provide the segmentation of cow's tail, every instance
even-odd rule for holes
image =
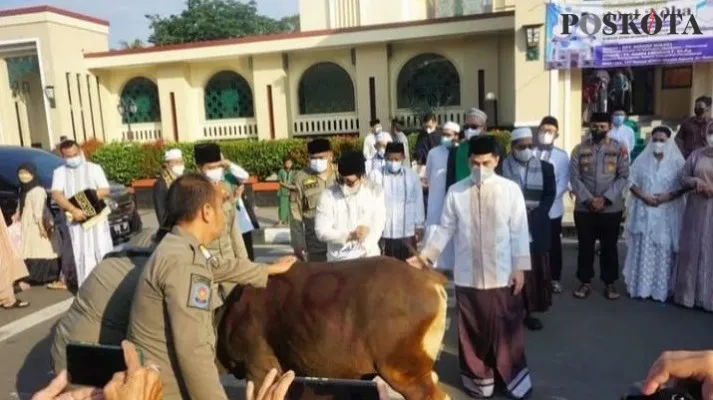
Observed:
[[[430,280],[441,285],[445,285],[448,281],[447,277],[435,268],[426,260],[419,256],[417,256],[417,259],[421,265],[421,269],[429,276]],[[419,255],[419,252],[413,244],[409,240],[404,240],[404,244],[408,249],[411,254]]]

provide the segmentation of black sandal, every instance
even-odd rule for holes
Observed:
[[[8,306],[3,305],[2,308],[7,310],[14,309],[24,308],[29,306],[30,304],[29,302],[16,299],[14,303],[12,305]]]
[[[581,284],[579,288],[573,292],[573,296],[576,298],[581,299],[586,299],[591,293],[592,289],[590,284]]]

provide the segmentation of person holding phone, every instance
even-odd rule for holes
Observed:
[[[524,273],[531,270],[530,237],[525,199],[518,184],[494,173],[499,161],[497,141],[492,137],[471,138],[469,145],[469,162],[471,166],[471,178],[459,181],[450,188],[446,197],[440,222],[428,236],[420,256],[411,258],[407,261],[414,266],[435,262],[448,243],[453,239],[455,250],[455,283],[461,376],[464,387],[470,395],[480,398],[494,396],[496,371],[505,387],[506,394],[513,399],[525,398],[531,392],[532,386],[524,348],[524,330],[523,321],[525,314],[521,294],[524,283]]]

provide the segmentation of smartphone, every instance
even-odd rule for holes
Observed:
[[[672,387],[664,387],[652,395],[647,396],[641,394],[641,384],[638,383],[629,388],[628,394],[622,397],[622,400],[702,400],[702,386],[699,382],[687,381],[682,381]]]
[[[296,377],[290,387],[286,398],[289,400],[295,400],[303,398],[323,397],[330,397],[336,400],[379,400],[379,394],[376,382],[372,381],[352,380],[323,378],[301,377]]]
[[[66,347],[67,370],[70,382],[75,385],[103,388],[112,378],[115,373],[122,372],[127,370],[122,347],[120,346],[71,342]],[[139,360],[143,363],[142,356],[139,352]]]

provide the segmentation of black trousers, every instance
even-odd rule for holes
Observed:
[[[382,254],[386,256],[392,257],[400,260],[405,261],[413,255],[408,247],[405,242],[408,242],[415,250],[416,246],[416,242],[415,237],[408,237],[410,238],[397,239],[381,238],[381,244]]]
[[[549,220],[551,224],[550,231],[551,236],[550,240],[549,263],[551,272],[552,280],[557,281],[561,281],[562,265],[562,242],[561,238],[562,232],[562,217]]]
[[[253,244],[252,231],[245,233],[242,235],[246,251],[250,260],[254,262],[255,258],[254,253],[254,248]]]
[[[578,239],[579,248],[578,257],[577,278],[583,283],[590,283],[594,275],[594,268],[595,244],[598,239],[601,245],[600,262],[600,278],[606,284],[613,284],[619,278],[619,271],[618,250],[617,246],[620,226],[623,214],[622,212],[612,213],[575,212],[574,216]]]

